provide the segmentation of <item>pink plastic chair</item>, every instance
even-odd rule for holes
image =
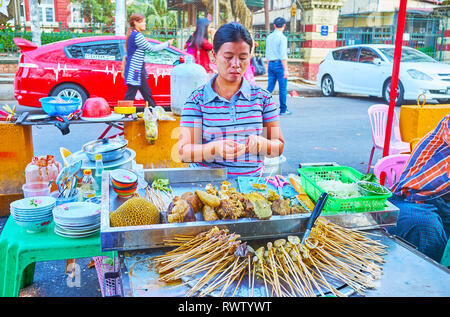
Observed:
[[[388,112],[388,106],[383,104],[377,104],[372,106],[368,109],[368,113],[371,126],[372,134],[373,145],[370,156],[367,169],[367,173],[369,173],[375,149],[377,148],[383,150],[384,146],[384,142],[386,129],[386,125]],[[393,138],[390,143],[389,151],[389,155],[395,154],[406,153],[410,153],[410,144],[402,141],[401,138],[399,126],[399,121],[395,112],[394,111],[393,126]]]
[[[374,166],[374,175],[379,179],[381,179],[381,174],[384,173],[386,177],[387,184],[389,188],[395,184],[396,184],[400,176],[410,157],[410,154],[397,154],[395,155],[390,155],[380,159]]]

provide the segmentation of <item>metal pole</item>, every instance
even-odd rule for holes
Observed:
[[[391,136],[395,104],[395,101],[397,97],[398,85],[399,74],[399,70],[401,59],[403,40],[403,36],[405,24],[407,0],[401,0],[398,15],[397,25],[397,29],[395,41],[395,45],[391,83],[390,96],[388,114],[386,126],[386,130],[383,151],[383,157],[389,155],[389,149]],[[385,175],[383,174],[380,181],[382,185],[384,185]]]

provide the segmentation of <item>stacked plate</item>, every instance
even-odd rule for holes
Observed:
[[[53,216],[55,223],[55,227],[54,229],[55,233],[61,236],[71,238],[80,238],[90,236],[97,233],[100,229],[100,223],[101,205],[90,202],[73,202],[60,205],[53,209]]]
[[[38,196],[34,197],[29,197],[15,201],[10,204],[10,212],[14,220],[19,226],[23,227],[26,231],[31,233],[43,231],[52,221],[52,210],[56,203],[56,199],[49,196]]]

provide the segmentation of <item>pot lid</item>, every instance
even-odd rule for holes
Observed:
[[[126,146],[127,146],[128,142],[128,140],[115,138],[116,139],[103,138],[103,139],[92,141],[88,143],[83,146],[83,149],[85,152],[99,154],[112,151],[117,150]]]

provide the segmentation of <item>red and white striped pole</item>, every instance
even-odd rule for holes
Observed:
[[[399,70],[401,59],[403,40],[404,29],[405,23],[406,14],[407,0],[400,0],[400,5],[398,14],[396,35],[395,42],[395,47],[394,54],[392,75],[391,80],[389,107],[386,128],[385,138],[383,152],[383,157],[389,155],[389,150],[392,130],[393,120],[395,105],[395,101],[397,97],[398,85],[399,74]],[[382,174],[380,182],[384,186],[385,178],[385,174]]]

